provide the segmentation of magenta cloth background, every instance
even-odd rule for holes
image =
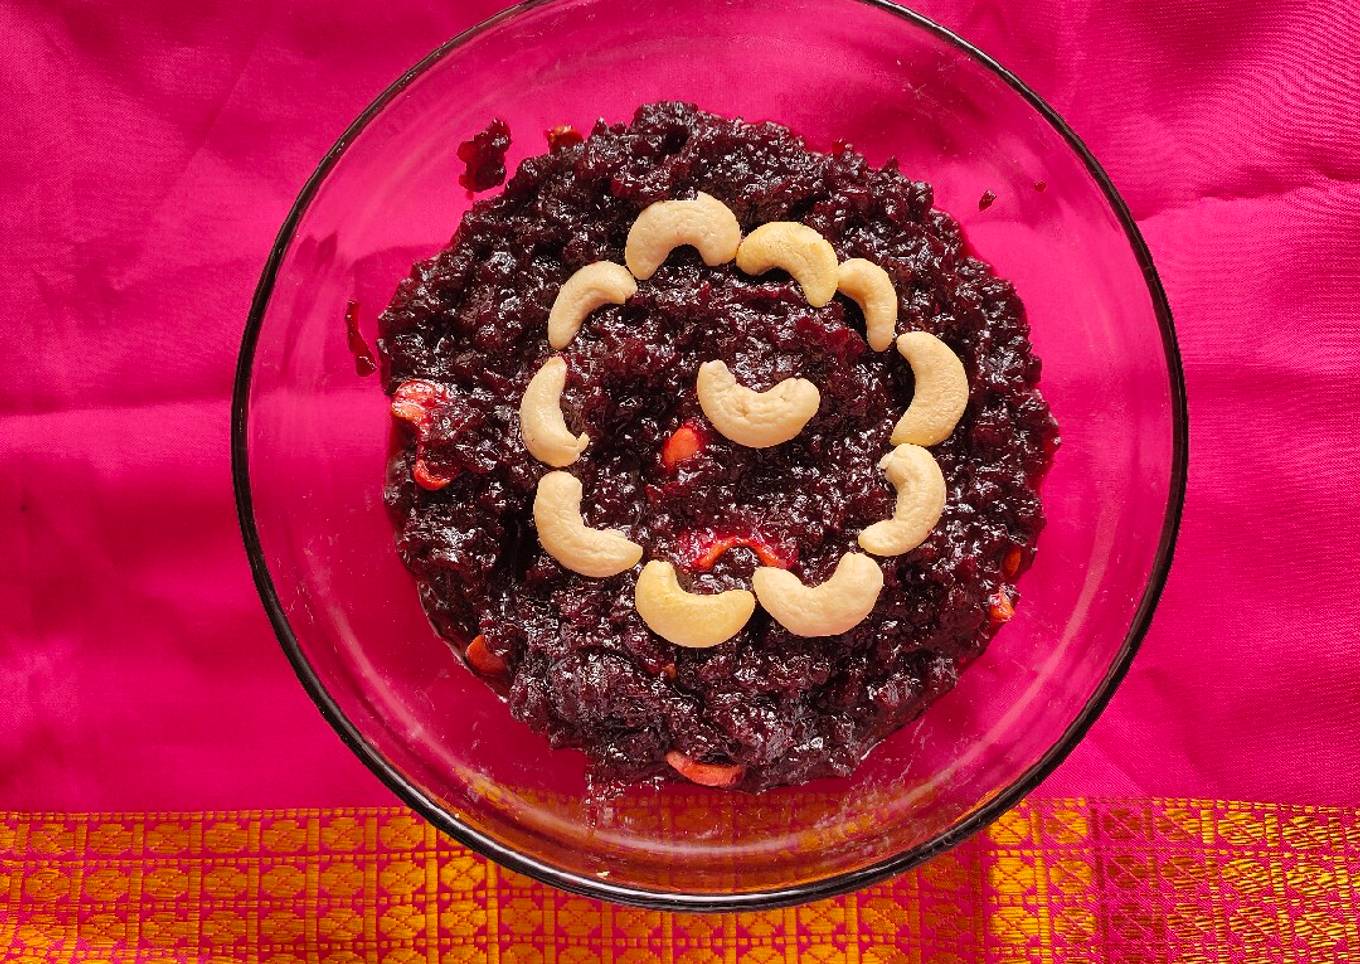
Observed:
[[[232,506],[228,449],[230,379],[249,300],[276,229],[307,174],[349,121],[392,79],[438,43],[497,8],[494,0],[465,3],[241,0],[228,4],[19,0],[0,6],[0,300],[5,348],[0,408],[0,809],[182,809],[388,803],[389,795],[340,744],[294,680],[252,588]],[[1360,805],[1360,498],[1360,58],[1360,8],[1351,0],[922,0],[920,9],[968,37],[1018,73],[1066,117],[1111,173],[1146,235],[1171,300],[1184,354],[1192,419],[1191,479],[1176,564],[1143,653],[1102,719],[1040,794],[1189,796]]]

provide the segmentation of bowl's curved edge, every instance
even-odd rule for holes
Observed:
[[[1066,141],[1081,158],[1117,216],[1144,275],[1160,328],[1168,369],[1173,410],[1173,445],[1170,489],[1154,565],[1121,651],[1094,694],[1055,744],[1017,780],[953,828],[908,853],[895,855],[863,869],[790,888],[723,894],[688,895],[639,890],[577,875],[523,856],[458,820],[405,778],[361,735],[327,692],[308,663],[282,609],[262,552],[250,488],[246,432],[252,369],[257,341],[282,257],[302,217],[321,184],[352,141],[389,102],[448,53],[505,20],[554,0],[528,0],[507,8],[445,42],[395,80],[348,127],[309,176],[278,232],[253,296],[237,362],[231,410],[231,469],[238,519],[254,582],[275,632],[294,671],[318,709],[352,752],[397,796],[443,832],[486,857],[547,884],[583,896],[654,909],[696,912],[720,912],[781,907],[841,895],[904,872],[961,843],[1020,802],[1067,757],[1107,706],[1142,643],[1169,574],[1184,502],[1189,456],[1188,410],[1182,365],[1170,307],[1147,246],[1125,202],[1096,158],[1058,113],[1008,69],[948,28],[888,0],[856,0],[907,20],[966,52],[1020,94]]]

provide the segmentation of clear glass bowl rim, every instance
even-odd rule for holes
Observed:
[[[558,0],[525,0],[501,11],[443,43],[383,90],[345,130],[302,187],[276,236],[252,300],[239,352],[233,390],[231,437],[232,475],[238,518],[254,582],[282,648],[314,704],[343,741],[390,790],[435,827],[476,852],[518,872],[568,892],[647,908],[695,912],[723,912],[788,906],[847,893],[901,873],[961,843],[1015,806],[1063,761],[1103,711],[1128,670],[1147,631],[1171,566],[1184,500],[1188,468],[1189,430],[1184,376],[1171,311],[1147,245],[1124,201],[1095,157],[1059,114],[1014,74],[959,35],[923,15],[886,0],[848,0],[888,12],[950,44],[1002,79],[1060,134],[1085,165],[1117,217],[1144,276],[1158,322],[1170,380],[1173,438],[1170,489],[1153,566],[1120,651],[1095,691],[1059,739],[1026,772],[959,823],[918,846],[886,856],[868,867],[793,887],[742,893],[693,895],[654,892],[583,877],[536,860],[504,846],[455,817],[405,778],[359,731],[341,711],[308,662],[280,604],[263,552],[255,520],[248,469],[247,430],[255,348],[283,256],[316,192],[356,136],[413,81],[459,47],[502,22]]]

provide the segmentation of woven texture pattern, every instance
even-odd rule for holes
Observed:
[[[475,856],[402,809],[283,810],[179,814],[11,814],[0,816],[0,948],[13,961],[107,961],[392,962],[645,962],[950,961],[1341,961],[1360,951],[1360,905],[1352,881],[1360,871],[1360,813],[1349,810],[1187,800],[1125,801],[1071,799],[1027,802],[963,847],[899,878],[846,897],[792,909],[721,915],[677,915],[615,907],[546,888]]]
[[[55,961],[819,961],[1355,961],[1360,810],[1174,800],[1183,796],[1360,805],[1360,621],[1355,620],[1359,396],[1360,186],[1360,4],[1349,0],[924,0],[913,4],[996,55],[1062,112],[1110,172],[1149,242],[1176,315],[1191,403],[1193,458],[1177,563],[1138,661],[1103,718],[1040,792],[1065,799],[1033,801],[954,852],[897,880],[831,903],[750,916],[682,917],[622,910],[539,888],[484,863],[394,809],[35,815],[30,811],[153,810],[388,803],[390,796],[323,723],[283,660],[247,574],[228,486],[229,381],[250,296],[279,223],[313,165],[374,94],[436,44],[496,10],[501,0],[239,0],[235,4],[21,0],[2,4],[0,187],[0,305],[11,359],[0,382],[0,693],[0,807],[29,814],[0,814],[0,960]]]

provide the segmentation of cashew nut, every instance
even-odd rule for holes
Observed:
[[[929,333],[917,331],[901,335],[897,340],[898,352],[910,363],[915,379],[914,399],[894,428],[890,441],[895,445],[906,443],[924,446],[934,445],[950,435],[967,406],[969,386],[962,362],[944,342]]]
[[[567,368],[565,361],[558,356],[547,360],[526,387],[520,406],[521,432],[528,452],[541,462],[559,468],[569,465],[576,461],[589,442],[588,434],[573,436],[568,429],[561,411],[560,399],[565,383]]]
[[[631,568],[641,559],[643,548],[615,530],[598,530],[584,526],[580,511],[583,490],[580,481],[565,471],[552,471],[543,476],[538,483],[533,508],[533,515],[540,542],[545,550],[565,568],[585,576],[599,578],[615,575]]]
[[[696,387],[699,403],[706,417],[723,436],[741,445],[754,448],[765,448],[780,444],[795,437],[819,409],[821,393],[812,382],[801,378],[786,378],[767,391],[758,392],[740,385],[723,361],[711,361],[700,365]]]
[[[667,562],[653,560],[646,564],[638,578],[635,591],[635,603],[638,613],[651,630],[675,645],[691,648],[705,648],[717,645],[735,636],[747,623],[754,611],[755,598],[750,591],[734,589],[714,594],[691,594],[679,585],[674,566]]]
[[[687,245],[695,247],[706,264],[714,266],[730,261],[736,256],[741,239],[741,230],[735,215],[724,203],[700,191],[694,199],[661,201],[651,204],[641,212],[629,231],[625,247],[625,262],[633,275],[640,280],[649,279],[677,246]]]
[[[605,304],[622,304],[636,293],[637,284],[630,272],[622,266],[608,261],[599,261],[580,268],[562,284],[550,310],[548,321],[548,342],[554,350],[562,350],[574,339],[586,317],[593,311]]]
[[[872,610],[884,585],[884,576],[877,562],[860,553],[845,553],[829,579],[815,587],[806,586],[792,573],[782,569],[767,567],[758,568],[753,575],[754,592],[759,603],[782,626],[794,635],[807,637],[836,635],[847,631],[864,619]]]
[[[834,248],[815,230],[798,222],[769,222],[755,229],[742,241],[736,253],[737,266],[746,274],[758,275],[773,268],[783,268],[799,283],[809,304],[816,308],[826,305],[836,293],[838,281],[838,263]]]
[[[874,523],[863,530],[858,537],[859,545],[867,551],[883,557],[903,554],[921,544],[928,536],[942,514],[946,499],[946,484],[937,462],[928,450],[913,444],[899,444],[878,463],[897,492],[895,511],[892,518]]]
[[[865,319],[867,340],[873,351],[884,351],[892,345],[898,312],[898,302],[896,292],[889,275],[881,266],[865,259],[853,258],[841,263],[838,270],[838,290],[850,297],[858,304]]]

